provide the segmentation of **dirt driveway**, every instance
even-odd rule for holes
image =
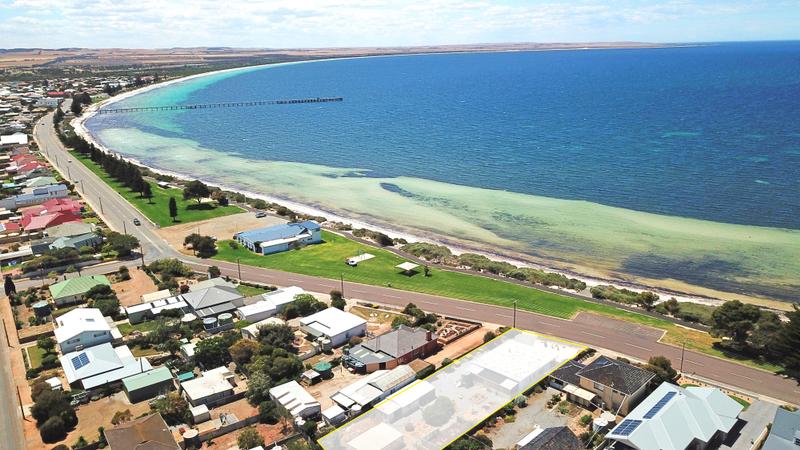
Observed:
[[[121,306],[129,306],[141,303],[141,295],[154,292],[158,290],[155,284],[149,276],[139,269],[133,268],[129,268],[131,279],[129,280],[116,283],[112,286],[118,297]]]
[[[190,250],[183,250],[184,237],[192,233],[198,233],[202,235],[215,236],[220,240],[229,239],[238,232],[285,223],[285,220],[269,215],[263,218],[256,218],[255,213],[246,212],[195,222],[176,225],[155,230],[162,237],[173,247],[186,254],[193,254]]]

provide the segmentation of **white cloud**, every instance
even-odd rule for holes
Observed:
[[[676,37],[691,31],[680,28],[707,20],[713,33],[715,21],[729,22],[747,18],[747,12],[769,10],[771,3],[764,1],[732,1],[674,0],[666,2],[627,0],[608,2],[593,0],[514,1],[452,0],[406,1],[376,0],[287,0],[264,1],[236,0],[14,0],[10,2],[0,0],[0,31],[2,46],[161,47],[207,45],[249,47],[313,47],[375,45],[406,45],[503,41],[540,41],[662,40],[661,35],[673,29]],[[797,12],[797,7],[788,2],[782,8]]]

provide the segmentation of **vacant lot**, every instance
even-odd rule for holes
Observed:
[[[139,269],[134,268],[130,268],[129,272],[131,279],[126,281],[122,281],[114,284],[113,288],[119,299],[121,306],[129,306],[141,303],[141,295],[154,292],[158,290],[155,284],[149,276]]]
[[[160,226],[165,227],[179,223],[192,222],[242,212],[241,208],[234,206],[215,206],[210,203],[199,204],[194,200],[183,200],[182,190],[174,188],[164,189],[151,182],[153,196],[150,200],[140,197],[139,193],[133,192],[111,177],[98,165],[85,156],[72,151],[73,158],[80,161],[139,210],[146,217]],[[170,218],[168,205],[170,197],[175,198],[178,209],[178,216],[176,222]]]
[[[192,251],[183,248],[183,243],[186,236],[193,233],[217,237],[219,239],[230,239],[235,233],[243,231],[285,223],[287,221],[269,215],[263,218],[256,218],[254,213],[246,212],[187,223],[176,224],[157,230],[158,234],[163,238],[174,248],[186,254],[192,255]]]

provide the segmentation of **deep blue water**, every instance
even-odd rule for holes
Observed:
[[[800,229],[800,42],[722,44],[689,48],[435,55],[356,59],[284,66],[238,74],[192,92],[181,104],[343,95],[346,101],[336,104],[239,108],[187,112],[173,116],[182,133],[204,146],[257,159],[292,161],[369,169],[374,176],[408,176],[566,199],[580,199],[629,209],[724,222]],[[90,127],[130,126],[135,117],[118,115],[90,123]],[[170,137],[168,131],[148,129]]]

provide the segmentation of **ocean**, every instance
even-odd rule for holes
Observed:
[[[125,99],[112,107],[124,107],[337,96],[346,100],[335,103],[96,115],[85,125],[100,143],[146,164],[223,185],[292,200],[396,230],[430,236],[454,244],[532,260],[545,265],[582,273],[710,295],[738,294],[792,301],[800,288],[800,42],[717,44],[678,48],[451,54],[347,59],[252,68],[191,79]]]

